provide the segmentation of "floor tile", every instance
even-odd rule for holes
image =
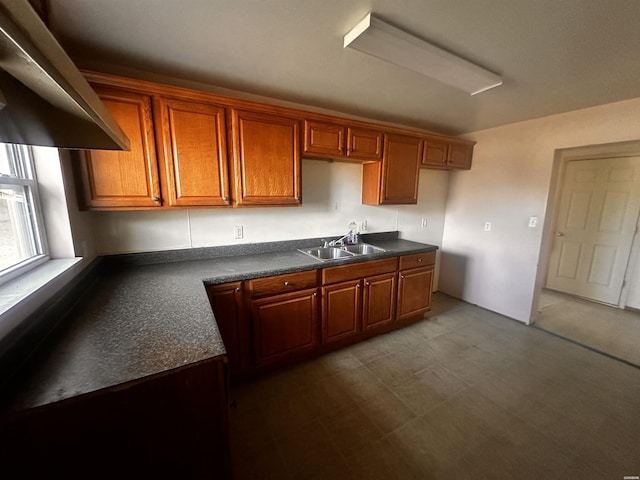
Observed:
[[[232,460],[237,479],[403,479],[509,478],[538,479],[619,478],[640,473],[640,441],[640,370],[550,334],[438,293],[432,311],[421,322],[231,388],[230,396],[237,404],[230,412]],[[587,304],[563,315],[574,323],[591,312]],[[549,303],[545,314],[550,314],[555,306]]]
[[[467,384],[450,372],[442,367],[437,365],[416,375],[413,381],[408,383],[404,383],[390,388],[412,411],[415,415],[420,416],[424,414],[441,403],[453,397],[464,389],[468,388]]]

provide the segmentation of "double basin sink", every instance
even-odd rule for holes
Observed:
[[[358,255],[367,255],[384,252],[387,250],[368,244],[362,243],[360,244],[339,246],[319,247],[304,249],[299,249],[299,251],[316,259],[323,260],[328,260],[352,257]]]

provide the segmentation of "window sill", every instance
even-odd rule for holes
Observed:
[[[82,257],[67,259],[58,259],[50,260],[34,268],[20,277],[0,286],[0,339],[11,331],[25,318],[52,298],[83,268],[84,264]]]

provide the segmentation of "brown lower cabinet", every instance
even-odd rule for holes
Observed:
[[[2,459],[2,477],[8,479],[54,478],[77,479],[154,478],[190,478],[231,479],[228,431],[227,369],[225,357],[217,357],[159,374],[23,411],[0,418],[0,448]]]
[[[361,330],[361,280],[357,279],[330,285],[323,286],[322,291],[322,339],[323,343],[327,343],[353,337]]]
[[[229,370],[232,375],[239,373],[249,368],[250,358],[248,350],[250,342],[250,337],[247,324],[239,319],[245,318],[242,290],[242,282],[233,282],[225,284],[210,286],[207,291],[212,308],[216,315],[217,325],[227,350],[229,365]]]
[[[323,269],[322,274],[323,291],[322,316],[323,343],[329,343],[355,337],[360,333],[389,323],[394,320],[395,287],[398,258],[380,260],[351,264]]]
[[[422,317],[431,307],[435,251],[418,254],[374,260],[301,272],[254,279],[206,287],[230,360],[231,375],[245,375],[269,367],[329,350],[398,328]]]
[[[405,256],[400,258],[398,291],[397,304],[397,316],[398,320],[402,320],[423,314],[431,309],[431,295],[425,296],[424,292],[427,288],[430,292],[433,285],[435,258],[435,251],[425,253]]]
[[[251,324],[253,332],[253,349],[255,365],[258,366],[270,364],[314,349],[319,343],[317,301],[317,289],[315,288],[263,298],[251,301]]]

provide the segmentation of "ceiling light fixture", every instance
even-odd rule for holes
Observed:
[[[472,95],[477,94],[498,86],[502,84],[502,79],[497,75],[485,69],[386,23],[370,13],[348,33],[344,37],[344,48],[348,47],[430,77],[446,84],[460,89]]]

